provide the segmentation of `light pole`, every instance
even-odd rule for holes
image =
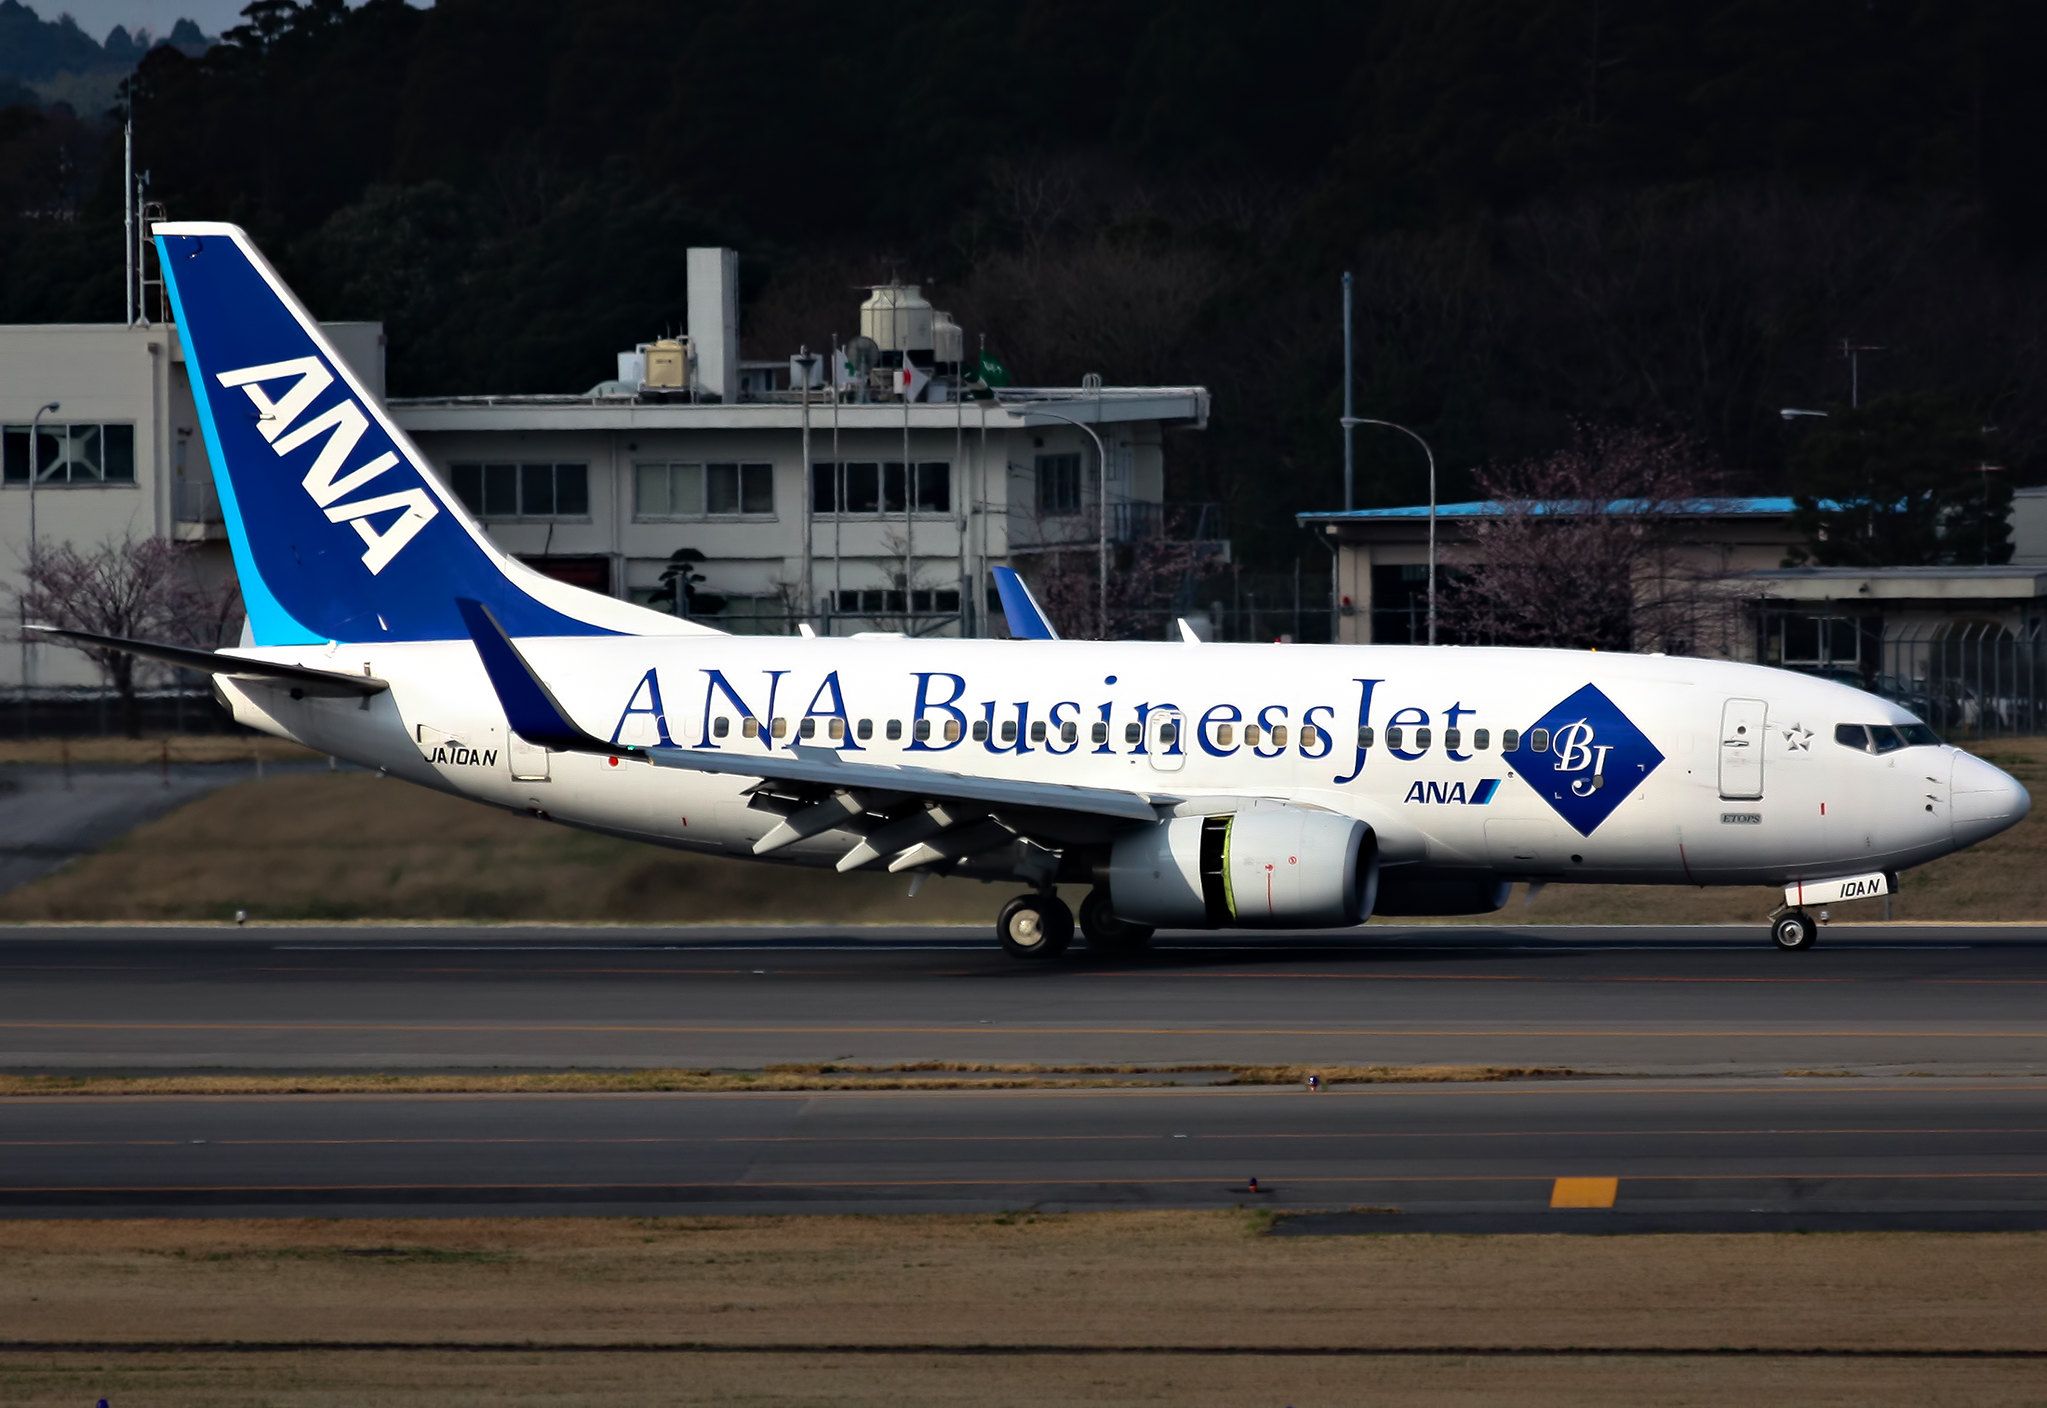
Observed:
[[[1428,463],[1429,494],[1427,590],[1427,643],[1434,646],[1437,635],[1437,480],[1436,463],[1431,448],[1419,434],[1403,425],[1385,420],[1344,416],[1341,423],[1347,428],[1354,425],[1369,425],[1396,430],[1410,438],[1422,448]]]
[[[36,572],[39,562],[39,537],[37,513],[37,484],[39,476],[39,424],[43,415],[61,410],[61,403],[53,401],[40,406],[33,414],[28,450],[29,520],[29,568],[31,589],[37,589]],[[24,628],[22,632],[24,689],[32,684],[32,648]]]
[[[1104,443],[1094,429],[1078,419],[1033,405],[1026,412],[1027,417],[1033,415],[1048,417],[1076,427],[1087,434],[1097,448],[1098,468],[1098,606],[1097,639],[1107,639],[1106,609],[1108,568],[1107,487],[1107,467]]]

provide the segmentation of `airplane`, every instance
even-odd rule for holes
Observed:
[[[1058,886],[1089,886],[1077,920],[1090,955],[1134,955],[1159,928],[1281,930],[1352,927],[1372,917],[1484,915],[1504,906],[1512,883],[1782,886],[1769,934],[1781,951],[1811,949],[1818,933],[1811,907],[1895,892],[1898,872],[1999,834],[2028,813],[2028,791],[2000,769],[1951,745],[1899,705],[1825,679],[1727,661],[1541,649],[1162,642],[1060,640],[1020,582],[1024,640],[741,637],[547,579],[498,550],[348,366],[243,231],[229,224],[174,222],[154,227],[248,616],[243,645],[211,652],[45,629],[210,674],[218,699],[240,723],[426,787],[576,827],[693,851],[841,872],[943,873],[1020,884],[995,922],[1000,946],[1018,959],[1050,960],[1068,949],[1077,923]]]

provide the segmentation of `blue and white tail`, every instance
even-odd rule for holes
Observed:
[[[253,644],[274,645],[468,639],[457,599],[483,601],[511,636],[705,633],[708,629],[546,578],[503,553],[489,541],[376,399],[370,396],[240,227],[178,221],[153,228],[242,588]]]

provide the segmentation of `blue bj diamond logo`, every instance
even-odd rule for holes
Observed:
[[[1557,705],[1522,733],[1515,749],[1503,756],[1516,772],[1580,834],[1588,837],[1664,760],[1664,756],[1604,693],[1590,683]],[[1538,732],[1545,734],[1546,749],[1537,752],[1533,745]]]

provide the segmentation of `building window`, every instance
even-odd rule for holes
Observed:
[[[31,461],[35,466],[34,481],[40,488],[135,483],[133,423],[54,423],[46,421],[34,426],[35,447],[31,454],[31,424],[10,424],[0,428],[0,481],[10,485],[29,485]]]
[[[1050,517],[1078,515],[1082,509],[1081,456],[1075,453],[1036,456],[1038,508],[1042,515]]]
[[[837,612],[846,615],[877,617],[902,615],[905,607],[904,595],[899,589],[842,589],[835,594]],[[956,589],[916,589],[909,596],[909,607],[913,614],[957,614],[960,608],[960,595]]]
[[[768,517],[774,514],[773,465],[765,462],[716,462],[712,463],[644,462],[635,465],[635,518],[641,520],[685,519],[707,517]]]
[[[580,463],[487,463],[457,462],[449,467],[454,492],[471,513],[481,519],[588,519],[589,510],[587,465]]]
[[[1856,619],[1838,616],[1792,615],[1779,618],[1779,661],[1784,665],[1806,667],[1859,666],[1861,654],[1860,633]]]
[[[944,461],[915,462],[906,477],[904,462],[893,461],[815,462],[812,467],[812,510],[819,515],[902,515],[908,509],[908,496],[914,491],[914,511],[921,515],[946,515],[951,513],[951,463]]]

